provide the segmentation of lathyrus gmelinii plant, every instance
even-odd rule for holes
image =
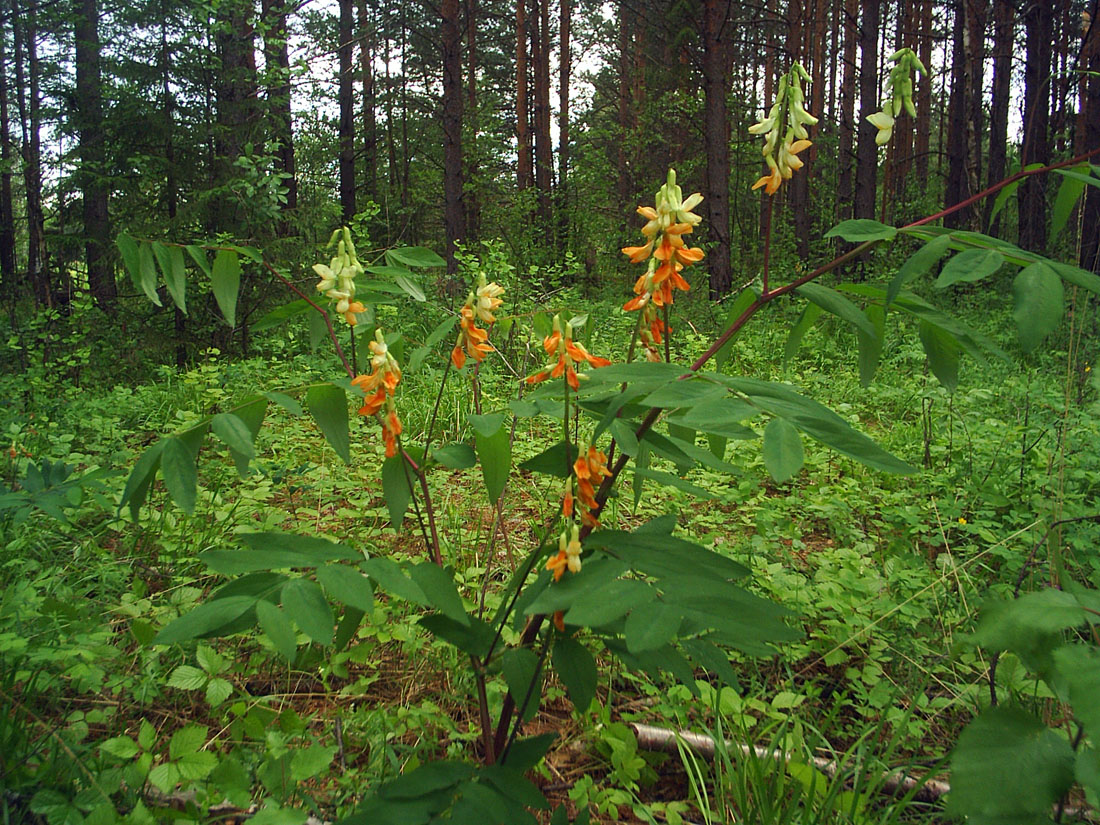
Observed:
[[[236,537],[243,548],[212,549],[199,557],[215,572],[232,578],[198,608],[164,626],[154,641],[165,644],[234,633],[259,632],[290,662],[298,660],[301,643],[332,653],[354,638],[377,590],[417,606],[421,628],[459,651],[470,664],[468,678],[479,734],[468,759],[430,763],[376,788],[349,822],[428,821],[534,822],[530,810],[549,804],[525,775],[552,745],[553,733],[524,738],[524,725],[537,710],[551,670],[580,713],[599,695],[598,658],[615,657],[629,668],[669,676],[696,691],[698,679],[735,682],[729,651],[741,656],[774,655],[774,644],[800,635],[790,613],[737,584],[749,571],[722,552],[675,533],[676,517],[664,515],[631,530],[622,529],[616,490],[628,473],[637,503],[644,483],[672,485],[693,496],[716,496],[683,478],[693,466],[740,473],[725,457],[726,441],[761,439],[766,469],[780,482],[799,472],[805,435],[872,469],[902,473],[913,470],[834,413],[789,385],[725,372],[727,345],[750,318],[782,295],[809,302],[792,335],[793,347],[820,312],[832,314],[857,335],[861,377],[870,382],[884,344],[887,318],[900,313],[915,318],[932,372],[951,390],[957,378],[960,353],[1002,352],[983,338],[905,288],[953,250],[934,287],[989,277],[1006,265],[1020,268],[1014,282],[1021,347],[1032,349],[1060,320],[1062,280],[1100,293],[1097,276],[977,233],[950,231],[930,224],[950,210],[898,228],[868,220],[846,221],[827,234],[860,244],[840,257],[774,287],[766,272],[733,300],[724,330],[689,364],[671,362],[674,295],[690,288],[691,267],[703,263],[704,252],[690,243],[699,224],[698,194],[684,198],[672,171],[651,205],[641,207],[643,244],[622,249],[632,263],[644,266],[622,311],[639,313],[625,362],[616,364],[584,347],[561,312],[541,344],[547,361],[516,386],[516,398],[470,416],[467,441],[432,449],[438,399],[427,421],[402,421],[400,397],[401,370],[382,331],[374,330],[369,371],[360,375],[343,355],[327,312],[254,250],[238,247],[184,247],[120,236],[118,244],[136,285],[155,298],[156,264],[183,309],[183,250],[205,271],[227,320],[232,324],[242,259],[281,280],[301,298],[277,316],[314,311],[328,328],[362,415],[378,419],[386,451],[380,480],[395,530],[414,500],[426,555],[422,561],[390,558],[385,544],[357,548],[315,536],[260,532]],[[433,501],[433,470],[462,470],[475,460],[499,519],[513,465],[509,432],[535,416],[554,419],[561,438],[518,466],[544,478],[552,506],[506,583],[495,611],[455,582]],[[189,510],[196,506],[196,458],[207,432],[213,432],[246,473],[269,400],[298,415],[298,396],[339,456],[350,462],[347,388],[328,382],[300,389],[260,394],[157,442],[138,459],[120,502],[137,518],[158,470],[173,501]],[[494,368],[493,324],[504,305],[503,289],[481,277],[462,306],[429,339],[444,367],[439,389],[462,370],[478,391],[482,371]],[[750,131],[763,135],[767,172],[756,184],[768,198],[798,169],[816,119],[801,106],[805,72],[796,66],[782,78],[770,113]],[[320,289],[348,325],[355,325],[369,302],[355,287],[356,276],[378,274],[416,295],[414,268],[442,263],[433,253],[419,248],[390,250],[384,268],[359,264],[347,230],[337,233],[332,264],[317,267]],[[900,234],[924,243],[888,281],[823,286],[817,279]],[[899,52],[890,117],[910,105],[901,68],[922,68]],[[1020,173],[1007,181],[1068,165],[1074,161]],[[982,250],[983,269],[973,271],[973,250]],[[418,445],[402,440],[410,433],[424,433]],[[567,821],[560,807],[552,821]]]

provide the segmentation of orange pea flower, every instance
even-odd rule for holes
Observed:
[[[564,322],[564,330],[559,314],[553,320],[553,333],[544,339],[543,347],[549,357],[557,356],[557,362],[533,374],[526,379],[528,384],[540,383],[550,378],[558,378],[564,374],[567,382],[574,390],[578,390],[581,381],[575,367],[582,363],[586,363],[595,368],[611,365],[609,360],[589,353],[583,345],[572,340],[572,325],[568,322]]]
[[[496,321],[493,312],[503,304],[501,297],[505,289],[496,283],[488,283],[484,274],[480,274],[477,290],[469,294],[465,304],[460,310],[460,329],[458,339],[451,353],[451,360],[456,369],[461,369],[465,363],[468,356],[478,362],[482,361],[489,352],[493,352],[495,348],[488,343],[488,331],[477,326],[478,318],[489,325]]]
[[[393,399],[394,392],[401,379],[401,371],[396,361],[389,352],[381,330],[378,329],[374,341],[370,342],[372,373],[355,376],[351,383],[363,390],[365,396],[363,404],[358,411],[360,415],[373,416],[377,414],[385,407],[387,412],[382,419],[383,439],[387,458],[396,455],[397,439],[402,430],[402,424],[397,414]]]

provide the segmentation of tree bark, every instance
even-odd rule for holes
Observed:
[[[1015,16],[1012,0],[994,0],[994,35],[992,52],[993,72],[989,143],[986,185],[991,186],[1005,177],[1007,168],[1007,130],[1011,99],[1012,54],[1014,38]],[[990,218],[994,199],[989,198],[985,207],[984,225],[987,233],[996,234],[1001,220],[1000,213],[992,224]]]
[[[477,239],[480,234],[481,213],[478,192],[479,164],[479,114],[477,104],[477,69],[478,61],[477,40],[478,0],[466,0],[467,79],[466,86],[466,108],[464,112],[469,138],[464,148],[464,154],[467,166],[466,183],[464,194],[466,209],[466,232],[469,237]]]
[[[730,129],[727,99],[727,79],[730,74],[729,57],[733,28],[728,17],[730,4],[721,0],[704,0],[703,10],[704,82],[705,105],[704,124],[704,138],[706,154],[705,204],[707,236],[712,245],[708,252],[709,294],[713,301],[729,293],[732,287],[730,236],[729,176],[730,170]]]
[[[1081,151],[1100,146],[1100,15],[1096,0],[1091,5],[1092,12],[1090,25],[1085,33],[1079,68],[1091,73],[1082,79],[1082,93],[1083,103],[1081,115],[1083,120]],[[1093,272],[1100,273],[1100,188],[1087,185],[1081,219],[1082,232],[1079,262],[1080,266]]]
[[[353,21],[353,0],[339,0],[338,53],[338,69],[339,75],[338,92],[339,114],[339,188],[342,222],[349,226],[356,212],[354,116],[354,105],[352,67]]]
[[[617,21],[619,71],[618,84],[618,107],[617,184],[618,206],[623,211],[624,219],[629,226],[629,216],[634,214],[634,185],[628,147],[633,136],[634,124],[633,119],[631,78],[633,66],[631,55],[632,36],[630,24],[631,18],[627,11],[626,3],[620,0]]]
[[[932,76],[922,76],[916,82],[914,101],[918,112],[914,125],[914,166],[917,191],[923,193],[926,189],[929,176],[930,141],[932,124]],[[920,60],[931,71],[932,64],[933,30],[932,0],[919,0],[917,49]]]
[[[517,161],[517,188],[522,192],[532,185],[533,180],[531,151],[528,78],[528,31],[526,7],[527,0],[516,0],[516,107]]]
[[[277,144],[276,153],[276,170],[285,176],[284,183],[287,190],[283,210],[296,210],[298,203],[298,196],[291,102],[290,69],[287,36],[288,8],[283,0],[262,0],[262,13],[265,23],[263,42],[266,66],[268,115],[271,123],[271,133]],[[279,234],[286,234],[289,228],[284,221]]]
[[[548,0],[533,0],[534,4],[531,17],[532,57],[535,73],[534,100],[535,142],[535,182],[539,223],[545,231],[551,231],[552,150],[550,131],[551,115],[550,111],[549,28]]]
[[[15,239],[12,185],[12,173],[13,155],[10,128],[6,50],[5,46],[6,34],[0,27],[0,289],[4,298],[14,298],[16,287],[16,272]]]
[[[838,165],[837,220],[842,221],[853,217],[855,194],[854,162],[855,158],[854,147],[857,128],[855,121],[855,103],[857,88],[857,76],[856,56],[859,37],[858,6],[859,0],[845,0],[843,15],[843,35],[842,78],[839,99],[838,150]]]
[[[877,178],[878,148],[875,142],[877,128],[865,119],[879,110],[878,47],[880,4],[877,0],[861,0],[862,11],[860,23],[860,68],[859,72],[860,106],[860,115],[858,127],[854,213],[855,218],[874,218]]]
[[[966,126],[967,98],[971,87],[968,74],[970,66],[967,53],[966,0],[957,0],[953,11],[951,91],[948,107],[948,126],[945,150],[949,162],[944,194],[944,208],[956,205],[967,197],[966,174],[967,153]],[[968,223],[968,210],[959,210],[944,217],[944,225],[951,228],[960,228]]]
[[[458,0],[442,0],[441,9],[442,41],[444,163],[444,219],[446,240],[445,251],[447,274],[453,276],[457,271],[457,261],[455,255],[456,244],[464,238],[462,192],[462,103],[460,38],[458,22],[459,11]]]
[[[357,10],[358,16],[361,73],[363,90],[361,131],[362,143],[364,193],[367,200],[379,202],[377,171],[378,157],[378,140],[375,114],[376,100],[375,75],[373,64],[376,39],[366,0],[358,0]]]
[[[559,143],[558,160],[559,164],[558,183],[559,229],[562,238],[570,238],[569,225],[569,190],[568,185],[569,163],[569,109],[570,101],[569,88],[571,72],[570,36],[571,32],[571,0],[560,0],[559,53]]]
[[[251,0],[227,0],[217,7],[215,43],[221,70],[215,74],[217,119],[215,143],[215,184],[228,188],[238,173],[235,163],[253,137],[257,123],[257,81],[252,20],[253,8]],[[249,237],[248,206],[242,198],[225,194],[213,200],[212,228],[239,237]]]
[[[32,7],[23,11],[20,3],[15,3],[13,18],[17,108],[19,112],[22,138],[20,151],[23,168],[25,204],[28,233],[27,272],[36,302],[42,306],[50,304],[51,298],[45,267],[44,224],[41,201],[39,70],[37,54],[36,10]]]
[[[1035,163],[1048,163],[1050,159],[1050,147],[1048,134],[1050,90],[1049,78],[1051,65],[1053,8],[1047,2],[1032,2],[1027,5],[1024,15],[1026,38],[1026,52],[1024,74],[1024,92],[1023,141],[1021,152],[1021,165],[1025,166]],[[1047,216],[1046,175],[1025,178],[1018,191],[1019,217],[1019,243],[1025,249],[1041,252],[1045,249]]]

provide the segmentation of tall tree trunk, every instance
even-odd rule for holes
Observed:
[[[12,188],[12,172],[13,156],[10,129],[7,64],[5,47],[6,33],[0,27],[0,297],[11,298],[15,296],[16,284],[15,268],[16,264],[14,218]]]
[[[379,202],[377,174],[378,154],[378,140],[375,114],[376,102],[375,73],[373,64],[376,39],[366,0],[359,0],[357,5],[361,69],[363,91],[361,124],[364,183],[363,189],[366,200]]]
[[[945,149],[948,161],[948,167],[944,196],[944,208],[950,207],[962,201],[967,195],[966,173],[967,153],[967,133],[966,114],[968,110],[967,98],[971,88],[969,77],[970,64],[967,53],[966,0],[956,0],[953,15],[951,91],[948,107],[948,129]],[[967,210],[961,210],[944,217],[944,225],[951,228],[958,228],[968,224]]]
[[[619,72],[618,83],[618,99],[617,184],[618,206],[623,212],[625,222],[629,225],[630,217],[634,212],[634,184],[628,148],[633,139],[634,126],[632,105],[632,88],[631,81],[633,66],[631,55],[632,34],[631,29],[631,17],[628,13],[625,2],[619,2],[617,23]]]
[[[165,180],[163,197],[169,225],[173,230],[178,209],[178,199],[176,179],[176,163],[174,133],[174,102],[171,85],[171,53],[169,47],[167,25],[169,19],[167,6],[169,0],[160,0],[160,52],[158,60],[161,77],[161,106],[162,110],[165,165]],[[178,307],[174,307],[174,328],[177,368],[182,370],[187,366],[186,321],[183,311]]]
[[[806,168],[792,178],[785,194],[792,211],[796,249],[801,258],[809,254],[809,229],[810,225],[809,202],[809,177],[810,169]],[[782,67],[787,69],[794,62],[806,63],[806,38],[807,30],[812,28],[811,14],[814,0],[792,0],[788,6],[787,66]]]
[[[22,3],[16,3],[13,19],[17,106],[21,124],[21,158],[23,166],[25,205],[28,228],[27,270],[36,302],[40,305],[49,305],[51,298],[45,267],[44,242],[44,223],[41,202],[39,69],[37,55],[36,13],[33,7],[23,11],[19,7]]]
[[[462,104],[460,39],[458,0],[441,0],[442,46],[444,162],[444,219],[446,240],[445,253],[448,276],[457,273],[457,261],[455,257],[455,245],[464,238],[462,192]]]
[[[257,83],[252,18],[254,9],[251,0],[227,0],[217,7],[215,42],[221,70],[215,75],[217,111],[217,122],[215,146],[216,163],[215,180],[220,186],[228,186],[237,175],[235,163],[242,153],[246,143],[251,142],[257,125]],[[213,223],[215,230],[229,233],[238,237],[249,237],[250,231],[247,205],[242,198],[223,196],[214,200]]]
[[[475,239],[480,236],[480,201],[478,196],[479,160],[479,120],[477,86],[477,36],[478,4],[477,0],[466,0],[467,79],[466,86],[466,103],[465,118],[468,128],[469,140],[466,145],[464,153],[467,167],[466,184],[464,195],[466,206],[466,232],[468,236]]]
[[[1024,75],[1024,92],[1023,141],[1021,153],[1021,165],[1026,166],[1033,163],[1048,163],[1050,159],[1050,146],[1048,133],[1052,44],[1052,28],[1054,9],[1047,2],[1032,2],[1027,5],[1024,15],[1026,38],[1026,51]],[[1019,217],[1019,242],[1023,248],[1041,252],[1045,248],[1047,215],[1046,188],[1046,175],[1025,177],[1018,191]]]
[[[285,176],[284,183],[287,189],[284,210],[293,210],[297,208],[298,195],[291,101],[290,68],[287,38],[288,9],[284,0],[262,0],[262,14],[265,21],[263,44],[266,65],[268,114],[271,125],[271,133],[278,145],[276,152],[276,170]],[[283,220],[279,234],[286,234],[290,229]]]
[[[353,27],[353,0],[339,0],[338,53],[339,82],[338,87],[339,117],[339,186],[342,222],[349,226],[356,212],[354,118],[354,102],[352,69]]]
[[[705,0],[703,7],[704,85],[705,102],[704,131],[706,166],[705,200],[707,235],[711,243],[708,258],[710,299],[715,300],[731,291],[732,286],[729,189],[730,156],[729,152],[730,128],[727,101],[727,79],[730,75],[729,56],[731,52],[730,45],[734,32],[728,17],[730,5],[722,0]]]
[[[544,231],[551,231],[552,150],[550,131],[551,116],[550,107],[550,86],[549,55],[550,47],[548,0],[533,0],[534,4],[532,12],[532,60],[535,72],[534,100],[535,140],[535,181],[539,222]]]
[[[966,9],[968,82],[966,121],[967,160],[966,165],[966,197],[981,191],[982,173],[982,155],[984,124],[983,102],[984,98],[985,31],[988,23],[989,9],[988,0],[965,0]],[[967,211],[968,225],[974,230],[980,229],[977,207],[973,207]]]
[[[878,148],[875,141],[878,129],[866,120],[879,109],[878,46],[880,7],[878,0],[861,0],[862,11],[860,23],[860,63],[859,78],[860,100],[860,115],[858,127],[854,213],[855,218],[874,218],[878,157]]]
[[[990,133],[986,185],[991,186],[1006,176],[1008,122],[1011,100],[1012,55],[1014,38],[1015,16],[1012,0],[994,0],[994,19],[992,100],[990,110]],[[986,203],[984,223],[986,231],[995,235],[1001,219],[999,214],[993,224],[990,220],[993,202],[991,197]]]
[[[772,35],[771,16],[770,12],[765,11],[761,29],[762,35],[761,40],[764,45],[763,76],[764,80],[762,109],[764,114],[768,113],[773,104],[777,81],[777,74],[780,69],[777,65],[777,48],[774,44],[776,39]],[[767,198],[761,198],[757,218],[758,234],[761,239],[767,236],[773,211],[773,206]]]
[[[1096,0],[1091,4],[1092,12],[1090,26],[1084,34],[1084,41],[1078,68],[1090,73],[1082,77],[1082,111],[1083,127],[1080,131],[1082,138],[1079,152],[1100,146],[1100,12]],[[1081,267],[1100,274],[1100,187],[1086,186],[1085,199],[1081,217],[1082,234],[1079,261]]]
[[[918,191],[922,193],[926,190],[929,173],[930,143],[932,123],[932,90],[933,78],[929,76],[921,76],[916,82],[914,100],[917,111],[917,117],[914,124],[914,159],[915,181]],[[932,0],[919,0],[917,50],[919,58],[925,66],[931,69],[932,52],[934,36],[933,27]]]
[[[840,90],[838,137],[838,168],[837,219],[842,221],[852,218],[855,198],[854,153],[855,136],[858,129],[855,120],[855,103],[857,88],[857,75],[856,56],[859,39],[858,0],[845,0],[843,18],[842,80]]]
[[[571,13],[571,0],[560,0],[559,55],[559,145],[558,158],[559,164],[558,183],[559,229],[560,237],[567,240],[572,236],[569,231],[569,190],[568,185],[569,163],[569,109],[570,99],[569,90],[571,67],[570,38]]]
[[[516,107],[517,159],[517,188],[521,191],[528,189],[532,185],[533,179],[531,150],[528,77],[528,32],[526,0],[516,0]]]
[[[102,101],[100,47],[98,30],[99,18],[96,0],[82,0],[74,22],[76,89],[75,109],[81,162],[80,177],[83,201],[83,219],[86,267],[90,293],[98,308],[113,313],[117,294],[110,254],[111,230],[108,209],[108,190]]]

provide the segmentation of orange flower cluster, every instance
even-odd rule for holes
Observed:
[[[574,342],[572,338],[573,331],[570,322],[561,323],[560,315],[556,315],[553,321],[553,333],[544,339],[543,347],[549,357],[557,356],[558,360],[552,367],[547,367],[526,378],[528,384],[540,383],[550,378],[557,378],[565,375],[567,383],[575,390],[579,389],[579,377],[575,367],[580,364],[586,362],[595,368],[608,366],[611,362],[607,359],[593,355],[581,344]]]
[[[464,366],[467,356],[478,362],[482,361],[488,353],[494,351],[494,347],[488,343],[488,331],[477,326],[478,319],[489,325],[496,321],[493,311],[500,307],[503,302],[500,296],[504,291],[503,287],[495,283],[488,283],[484,275],[480,273],[477,291],[469,293],[465,304],[460,311],[460,330],[458,339],[451,353],[451,360],[456,369],[460,369]]]
[[[361,388],[365,394],[364,402],[359,411],[360,415],[373,416],[379,413],[385,406],[386,412],[382,419],[383,434],[386,458],[393,457],[396,453],[396,440],[402,431],[402,424],[397,415],[393,399],[394,392],[401,379],[401,371],[396,361],[389,352],[380,328],[374,340],[369,345],[372,352],[371,364],[372,370],[371,375],[359,375],[350,383]]]
[[[598,521],[594,513],[600,508],[595,496],[596,488],[605,478],[610,477],[611,473],[607,466],[608,455],[590,445],[587,450],[583,450],[573,466],[573,471],[576,478],[577,496],[586,509],[581,514],[581,521],[592,528],[598,526]]]
[[[644,347],[648,360],[660,360],[659,346],[668,330],[657,309],[673,304],[675,288],[686,292],[690,287],[681,274],[684,267],[700,261],[704,256],[703,249],[687,247],[682,235],[690,234],[702,219],[691,210],[702,201],[702,196],[696,192],[684,201],[680,187],[675,184],[675,170],[670,170],[667,182],[656,195],[656,207],[639,207],[637,212],[648,220],[641,230],[649,240],[642,246],[622,248],[622,252],[630,258],[631,263],[640,263],[648,260],[647,271],[638,278],[633,288],[636,297],[624,303],[624,311],[642,310],[639,338]]]

